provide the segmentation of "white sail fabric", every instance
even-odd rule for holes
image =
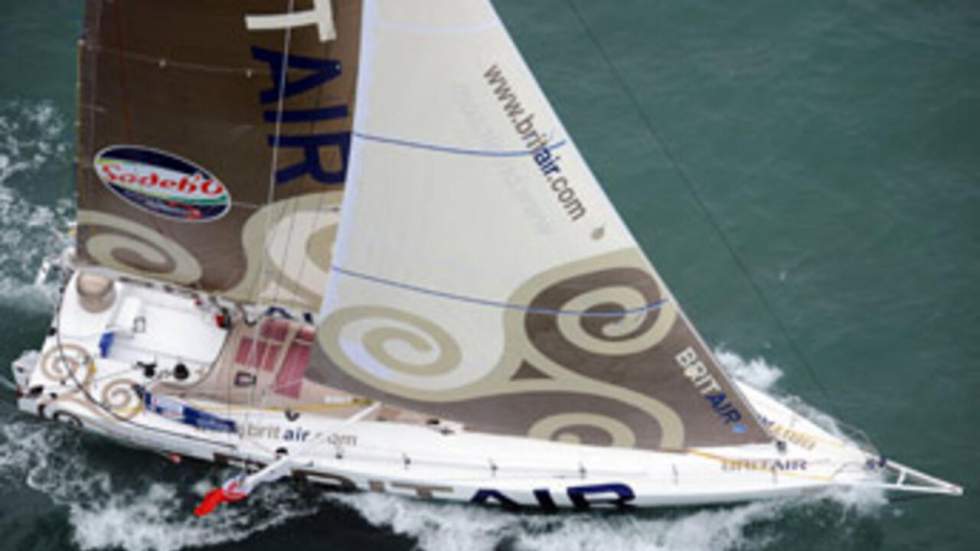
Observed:
[[[487,0],[365,0],[351,168],[318,337],[320,349],[309,377],[346,390],[463,422],[479,430],[601,445],[673,448],[698,445],[731,445],[767,441],[768,437],[685,318],[620,219],[534,79]]]

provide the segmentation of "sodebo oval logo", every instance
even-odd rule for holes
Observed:
[[[128,202],[142,209],[167,218],[187,222],[213,221],[227,213],[231,205],[231,197],[225,186],[209,172],[187,160],[172,154],[142,146],[125,145],[108,147],[100,151],[94,159],[94,168],[99,178],[109,189]]]

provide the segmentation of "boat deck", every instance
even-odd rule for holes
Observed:
[[[345,419],[371,405],[373,401],[321,384],[307,376],[314,347],[315,329],[310,324],[281,317],[262,317],[259,322],[247,323],[242,312],[221,309],[209,302],[184,291],[167,288],[153,288],[133,282],[115,285],[116,297],[106,310],[94,313],[81,308],[76,285],[66,287],[58,329],[61,340],[81,347],[99,359],[97,370],[104,378],[123,373],[154,392],[178,397],[215,413],[244,409],[277,410],[293,413],[308,413]],[[449,422],[399,408],[385,405],[374,409],[366,419],[415,424],[451,426]]]

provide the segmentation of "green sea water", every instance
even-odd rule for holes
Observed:
[[[286,486],[265,489],[248,503],[203,522],[189,517],[196,493],[221,479],[223,472],[200,465],[171,466],[153,454],[129,450],[17,414],[11,392],[0,388],[0,549],[267,549],[289,545],[297,549],[854,549],[980,549],[980,297],[980,3],[973,1],[656,2],[649,0],[495,0],[495,5],[572,136],[637,238],[705,336],[739,375],[862,428],[886,455],[965,486],[966,496],[883,503],[875,495],[842,495],[820,499],[625,515],[524,515],[370,495],[337,495]],[[42,257],[55,250],[48,236],[74,217],[72,174],[75,53],[83,3],[73,0],[48,0],[42,3],[4,2],[0,18],[0,366],[40,343],[48,324],[53,290],[31,285]]]

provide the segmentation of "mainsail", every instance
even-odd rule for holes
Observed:
[[[247,0],[225,1],[177,0],[87,0],[84,36],[80,42],[78,175],[79,211],[78,249],[81,261],[221,295],[236,301],[274,303],[308,311],[318,311],[328,273],[343,187],[348,171],[361,21],[360,0]]]
[[[318,382],[415,410],[465,422],[471,429],[580,443],[657,449],[757,443],[770,440],[750,408],[716,362],[618,216],[550,106],[487,0],[365,0],[353,143],[342,221],[309,377]]]

